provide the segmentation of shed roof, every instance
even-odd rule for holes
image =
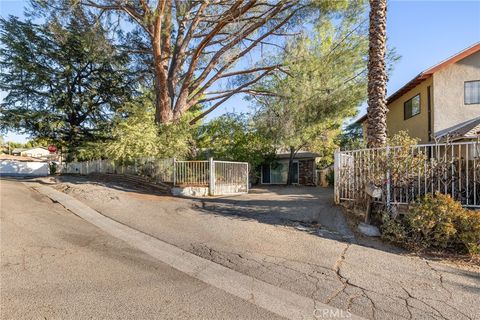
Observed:
[[[305,151],[298,151],[295,156],[294,159],[313,159],[319,157],[320,155],[316,153]],[[289,159],[290,155],[290,153],[277,153],[276,156],[277,159]]]

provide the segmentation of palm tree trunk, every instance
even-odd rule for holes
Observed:
[[[368,78],[368,98],[367,121],[367,144],[370,148],[383,146],[386,142],[387,134],[386,115],[387,111],[386,100],[386,95],[387,77],[385,60],[386,48],[386,22],[387,0],[370,0],[370,6],[369,45]]]

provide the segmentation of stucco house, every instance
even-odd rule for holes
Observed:
[[[315,153],[304,151],[298,151],[295,156],[293,162],[293,184],[309,186],[314,186],[316,183],[316,165],[320,155]],[[274,160],[270,163],[265,164],[261,166],[261,175],[260,184],[286,184],[288,175],[288,166],[290,155],[290,153],[277,153]]]
[[[444,139],[448,136],[450,140],[469,140],[478,138],[480,134],[480,42],[464,50],[419,74],[394,93],[387,98],[387,128],[389,137],[402,130],[406,130],[413,137],[419,138],[421,144]],[[364,134],[366,131],[366,115],[356,121],[363,124]]]

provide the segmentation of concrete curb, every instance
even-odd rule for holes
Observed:
[[[35,183],[23,183],[57,202],[76,215],[98,227],[109,234],[126,242],[130,245],[146,253],[164,263],[212,286],[220,289],[280,316],[291,319],[364,319],[344,310],[338,309],[292,292],[269,284],[225,267],[190,253],[158,239],[122,224],[103,215],[76,199],[52,188]]]

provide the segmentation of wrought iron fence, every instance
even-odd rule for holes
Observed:
[[[174,185],[177,186],[189,185],[190,186],[209,186],[210,177],[210,168],[209,161],[176,161],[174,169],[175,174]]]
[[[382,188],[383,193],[380,198],[374,199],[388,205],[395,204],[407,204],[415,200],[418,196],[438,192],[449,194],[455,199],[461,202],[464,207],[480,208],[480,142],[459,142],[457,143],[431,144],[418,145],[409,147],[391,147],[345,151],[340,151],[335,154],[335,199],[337,203],[344,201],[362,202],[366,198],[365,189],[366,185],[370,183]]]

